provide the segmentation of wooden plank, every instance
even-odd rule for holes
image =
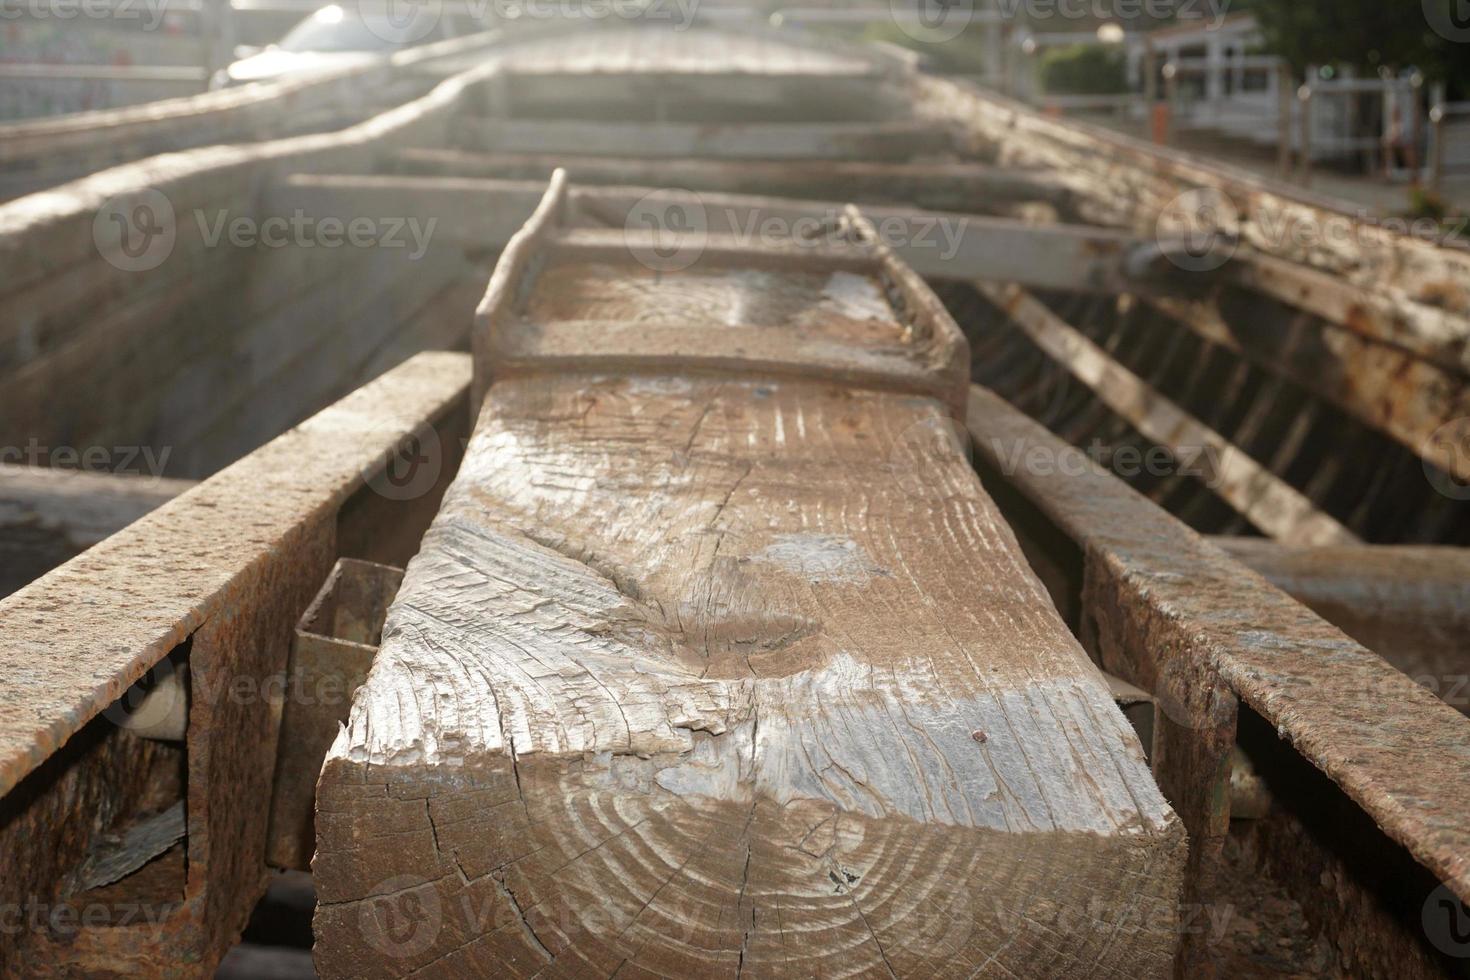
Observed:
[[[1470,550],[1449,547],[1400,545],[1354,545],[1287,547],[1266,539],[1217,537],[1212,543],[1308,607],[1462,712],[1470,713],[1470,650],[1466,650],[1465,637],[1470,634]]]
[[[951,153],[959,148],[950,129],[926,120],[844,123],[612,123],[556,120],[480,119],[470,117],[457,119],[453,134],[463,147],[480,152],[510,152],[534,154],[717,158],[725,160],[756,159],[904,160]]]
[[[1001,309],[1046,353],[1094,391],[1095,396],[1146,437],[1177,451],[1190,447],[1208,448],[1214,453],[1213,492],[1267,534],[1284,542],[1303,545],[1356,542],[1355,536],[1332,517],[1318,510],[1309,499],[1220,435],[1155,390],[1019,286],[980,282],[975,288]]]
[[[76,173],[79,164],[91,171],[161,153],[234,140],[288,135],[307,116],[327,112],[343,119],[360,118],[369,104],[365,96],[390,84],[395,72],[412,70],[417,65],[494,47],[503,37],[498,33],[449,40],[392,53],[381,60],[281,79],[268,84],[243,86],[124,107],[0,124],[0,169],[12,169],[24,174],[41,173],[40,186],[59,183]]]
[[[1351,329],[1308,320],[1287,307],[1276,308],[1249,294],[1215,291],[1190,300],[1156,291],[1140,290],[1143,299],[1205,339],[1244,355],[1254,364],[1303,387],[1392,438],[1460,481],[1470,481],[1470,455],[1460,450],[1459,429],[1470,412],[1470,385],[1464,377],[1396,345],[1371,339]]]
[[[993,394],[976,386],[972,390],[968,423],[977,457],[1014,487],[1085,553],[1084,630],[1105,668],[1155,694],[1160,710],[1155,775],[1190,830],[1192,894],[1208,896],[1208,868],[1228,825],[1228,753],[1233,740],[1236,697],[1247,704],[1461,900],[1470,899],[1470,831],[1463,817],[1470,807],[1470,721],[1308,609],[1205,542],[1198,535]],[[1081,466],[1013,465],[1029,457],[1035,460],[1079,459]]]
[[[1045,224],[975,214],[867,204],[861,210],[900,259],[925,278],[988,279],[1020,282],[1033,288],[1112,294],[1141,286],[1142,280],[1160,279],[1158,265],[1170,271],[1155,242],[1127,232],[1079,225]],[[433,241],[475,250],[502,249],[538,203],[545,185],[534,181],[451,177],[294,174],[272,185],[266,196],[266,213],[318,217],[414,215],[422,225],[433,222]],[[651,187],[574,187],[569,193],[573,224],[587,227],[640,230],[639,217],[654,211],[684,218],[710,236],[734,236],[753,243],[826,227],[842,216],[847,204],[832,200],[806,200],[721,193],[656,190]]]
[[[236,938],[261,888],[280,703],[269,697],[269,679],[284,670],[293,626],[336,558],[339,519],[364,495],[411,432],[448,421],[462,405],[470,368],[465,355],[422,355],[0,603],[0,665],[13,690],[0,724],[0,899],[7,908],[104,907],[133,918],[101,928],[93,921],[62,933],[27,931],[18,942],[0,944],[0,972],[24,975],[74,975],[113,971],[158,974],[187,961],[205,973]],[[63,890],[67,877],[113,820],[156,812],[182,798],[187,803],[185,845],[147,867],[165,870],[143,907],[137,894],[72,895]],[[103,715],[136,680],[173,669],[187,663],[190,682],[188,728],[183,746],[144,741]],[[140,872],[110,888],[141,889]],[[57,629],[57,610],[65,610],[66,629]],[[448,466],[450,446],[435,461]]]
[[[577,184],[614,184],[812,199],[829,199],[866,203],[907,203],[921,207],[987,213],[1025,201],[1045,201],[1067,216],[1072,214],[1070,189],[1058,177],[1041,170],[997,167],[978,163],[902,163],[860,160],[743,160],[739,161],[516,153],[479,153],[421,146],[404,149],[391,156],[395,166],[406,173],[545,181],[555,169],[565,168]]]
[[[691,236],[675,241],[623,231],[605,232],[564,227],[571,202],[561,171],[534,215],[504,251],[479,312],[474,344],[477,398],[492,378],[562,366],[578,369],[728,372],[732,371],[801,376],[927,395],[962,413],[969,350],[957,326],[923,282],[884,246],[855,210],[844,215],[848,229],[814,245],[792,240],[763,246],[723,236]],[[901,323],[888,312],[893,302],[903,304]],[[802,266],[804,275],[781,275],[790,266]],[[545,280],[545,288],[531,289],[532,281]]]
[[[328,759],[318,788],[317,967],[324,977],[443,974],[881,975],[1062,974],[1165,976],[1176,940],[1176,892],[1185,843],[1106,684],[1056,614],[952,436],[949,400],[766,365],[630,358],[611,365],[595,343],[582,363],[526,324],[678,318],[698,347],[748,323],[827,337],[835,363],[887,348],[928,349],[905,300],[826,306],[808,301],[809,280],[833,274],[783,253],[662,273],[686,289],[651,288],[641,266],[562,254],[553,229],[564,198],[554,191],[496,269],[478,330],[513,333],[478,346],[519,352],[519,366],[484,360],[492,383],[463,467],[390,612],[381,652]],[[859,237],[849,263],[883,270]],[[941,361],[935,384],[953,384]]]

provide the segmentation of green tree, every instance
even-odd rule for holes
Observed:
[[[1470,36],[1470,26],[1458,12],[1464,0],[1238,0],[1238,9],[1251,11],[1259,22],[1268,50],[1287,59],[1298,73],[1309,65],[1351,65],[1368,74],[1384,67],[1397,71],[1411,66],[1419,68],[1429,79],[1456,82],[1463,92],[1470,75]]]

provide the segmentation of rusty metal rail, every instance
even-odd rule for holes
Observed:
[[[34,975],[39,964],[74,975],[121,968],[152,975],[183,961],[207,971],[236,939],[263,886],[280,706],[269,684],[285,671],[294,625],[339,556],[403,563],[412,552],[454,470],[467,426],[468,356],[443,353],[418,356],[0,603],[0,668],[11,687],[0,723],[0,902],[29,916],[66,908],[147,909],[147,922],[87,924],[74,931],[34,930],[0,945],[0,975]],[[108,846],[106,834],[125,831],[181,800],[187,809],[186,838],[128,884],[126,893],[76,890],[73,870]],[[141,691],[187,669],[188,729],[182,744],[138,738],[122,728]],[[410,446],[422,470],[396,482],[398,454]]]
[[[1016,490],[1083,555],[1079,629],[1083,640],[1105,669],[1151,692],[1157,700],[1155,777],[1191,832],[1191,896],[1196,901],[1209,895],[1230,817],[1228,783],[1239,702],[1248,705],[1462,901],[1470,897],[1470,721],[1400,672],[1090,462],[1070,446],[990,392],[975,386],[966,418],[977,456],[987,471]]]

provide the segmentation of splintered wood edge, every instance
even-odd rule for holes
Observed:
[[[545,193],[525,225],[512,236],[495,267],[484,295],[476,310],[472,339],[473,364],[474,368],[471,392],[471,405],[479,406],[489,386],[497,354],[494,348],[495,333],[503,320],[514,315],[516,300],[530,267],[531,260],[542,243],[565,220],[568,195],[568,181],[566,169],[558,167],[552,174]]]

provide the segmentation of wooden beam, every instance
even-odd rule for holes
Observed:
[[[193,486],[193,482],[160,477],[0,464],[0,598],[13,592],[148,513]]]
[[[1265,539],[1218,537],[1211,542],[1314,611],[1459,710],[1470,714],[1470,653],[1464,640],[1470,633],[1470,550],[1436,546],[1396,545],[1354,545],[1287,547]]]
[[[1030,571],[951,433],[953,392],[964,389],[965,342],[935,302],[879,285],[894,261],[856,235],[845,269],[751,248],[662,272],[561,246],[556,232],[567,202],[554,191],[499,265],[481,311],[479,352],[511,353],[477,361],[491,383],[466,462],[389,615],[382,649],[318,783],[317,966],[324,977],[537,973],[592,977],[628,970],[674,976],[1066,972],[1080,962],[1099,975],[1167,975],[1175,940],[1182,835],[1149,779],[1135,735]],[[628,335],[622,364],[605,358],[599,330],[619,322],[678,325],[695,353],[735,331],[770,358],[787,350],[828,359],[773,373],[765,361],[667,360],[657,340]],[[916,394],[879,376],[851,383],[846,366],[899,357],[927,367],[939,396]],[[555,327],[586,323],[587,361],[552,337]],[[409,907],[425,911],[411,937],[391,926]]]
[[[1191,874],[1185,902],[1212,900],[1215,868],[1229,823],[1228,785],[1238,697],[1419,862],[1463,900],[1470,899],[1470,832],[1463,815],[1470,809],[1470,760],[1462,750],[1470,731],[1467,719],[1302,605],[1202,540],[1195,533],[991,392],[974,387],[967,421],[979,462],[1031,503],[1055,528],[1078,545],[1085,557],[1082,636],[1106,669],[1154,694],[1159,706],[1154,773],[1189,830]],[[1190,934],[1184,976],[1205,957],[1203,936]]]
[[[578,156],[519,153],[475,153],[452,149],[413,147],[398,151],[390,157],[397,169],[412,174],[546,181],[555,169],[565,168],[577,184],[611,184],[809,199],[830,199],[861,203],[904,203],[926,208],[987,213],[1022,202],[1039,201],[1053,204],[1064,217],[1071,214],[1071,192],[1063,181],[1045,171],[1001,168],[979,163],[907,163],[833,160],[803,161],[660,159],[625,156]]]
[[[1159,279],[1170,270],[1154,241],[1122,231],[1084,226],[1034,223],[967,213],[919,210],[907,207],[864,205],[862,209],[881,237],[910,268],[929,279],[991,279],[1020,282],[1032,288],[1115,294]],[[262,214],[322,218],[413,216],[425,227],[432,220],[433,240],[473,251],[500,250],[533,209],[546,185],[535,181],[468,178],[294,174],[270,186],[265,195]],[[574,224],[611,231],[629,228],[629,247],[641,216],[674,215],[714,239],[732,236],[747,242],[790,238],[833,226],[847,205],[835,200],[799,200],[706,192],[665,191],[644,187],[573,187],[568,193]]]
[[[1206,339],[1241,354],[1262,369],[1292,381],[1397,441],[1458,480],[1470,482],[1470,455],[1460,450],[1458,429],[1470,412],[1470,384],[1462,374],[1431,362],[1404,348],[1331,323],[1317,323],[1291,313],[1296,307],[1268,309],[1251,295],[1214,289],[1199,297],[1189,298],[1135,286],[1142,300]]]
[[[1286,543],[1301,544],[1355,543],[1356,538],[1336,520],[1316,508],[1309,499],[1203,423],[1173,403],[1017,285],[979,283],[976,288],[1003,311],[1046,353],[1091,389],[1095,396],[1146,437],[1179,452],[1184,449],[1209,450],[1216,464],[1208,474],[1211,490],[1265,533]]]
[[[607,156],[743,159],[901,160],[952,153],[959,147],[950,129],[925,120],[843,123],[812,122],[703,124],[699,123],[610,123],[557,120],[483,119],[464,117],[455,121],[454,135],[464,148],[481,152]]]
[[[1371,341],[1400,349],[1462,378],[1470,374],[1470,347],[1464,340],[1470,333],[1470,321],[1465,314],[1418,302],[1398,290],[1385,286],[1362,288],[1340,276],[1253,251],[1243,253],[1225,267],[1228,280],[1326,320]]]
[[[0,944],[0,974],[168,973],[184,962],[206,974],[236,940],[265,881],[265,846],[281,704],[270,683],[285,671],[293,626],[343,549],[363,554],[365,530],[377,541],[425,500],[432,509],[455,466],[470,363],[464,355],[428,354],[416,358],[0,602],[0,667],[11,689],[0,722],[0,903],[13,911],[111,909],[107,925],[90,918],[63,933],[37,928]],[[106,835],[184,801],[188,834],[181,845],[106,890],[72,893],[73,874]],[[122,728],[135,682],[163,679],[187,669],[187,731],[182,745],[141,739]],[[386,469],[404,447],[435,432],[420,480],[395,483]]]

